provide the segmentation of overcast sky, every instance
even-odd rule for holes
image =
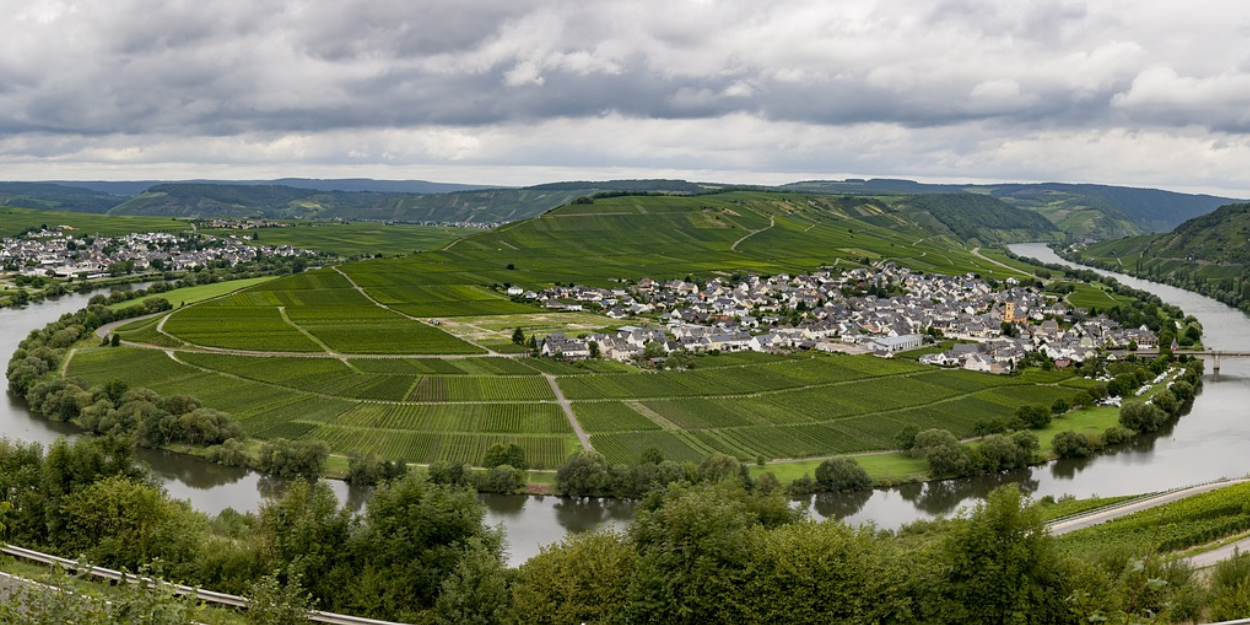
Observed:
[[[663,176],[712,181],[774,183],[813,178],[902,177],[939,181],[1066,181],[1134,185],[1250,196],[1250,4],[1243,0],[879,0],[550,0],[4,0],[0,46],[0,179],[272,178],[280,176],[405,178],[520,185],[562,179]]]

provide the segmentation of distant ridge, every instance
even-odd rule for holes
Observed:
[[[427,194],[499,188],[491,185],[476,185],[434,182],[422,180],[379,180],[364,178],[334,179],[282,178],[271,180],[223,180],[201,179],[177,181],[148,180],[144,181],[48,181],[43,184],[80,188],[111,195],[132,197],[140,194],[157,185],[182,184],[209,184],[235,186],[283,186],[321,191],[372,192],[414,194]]]
[[[1212,211],[1219,207],[1240,200],[1208,195],[1195,195],[1162,190],[1091,184],[1044,183],[964,184],[933,184],[901,179],[848,179],[844,180],[810,180],[787,184],[783,188],[801,192],[843,194],[937,194],[968,193],[989,195],[1015,206],[1043,214],[1065,232],[1077,238],[1104,239],[1170,230],[1185,221]]]
[[[653,193],[689,195],[723,192],[732,189],[827,195],[895,197],[897,201],[924,196],[969,195],[996,199],[1010,206],[1043,216],[1069,239],[1096,241],[1170,230],[1181,223],[1239,200],[1150,189],[1069,183],[933,184],[901,179],[806,180],[777,187],[733,185],[672,179],[649,179],[560,181],[518,188],[403,180],[282,178],[273,180],[128,181],[69,181],[0,183],[0,205],[81,212],[192,217],[239,216],[324,219],[495,224],[532,218],[588,195]],[[1008,238],[1037,227],[1018,215],[1003,217],[1012,223],[997,223],[999,216],[981,209],[991,206],[964,199],[931,207],[960,229],[987,227]]]

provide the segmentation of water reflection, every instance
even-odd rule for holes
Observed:
[[[626,501],[613,499],[551,497],[556,502],[552,505],[557,523],[566,530],[574,533],[592,530],[611,521],[632,521],[634,510],[634,503]]]
[[[236,483],[244,479],[250,473],[244,469],[224,466],[206,462],[194,462],[182,455],[163,450],[139,449],[137,455],[139,460],[147,465],[154,476],[164,481],[177,481],[192,489],[205,490]]]
[[[859,513],[867,502],[872,496],[872,491],[860,491],[851,493],[821,493],[813,496],[811,509],[815,511],[820,517],[841,519]]]
[[[1039,483],[1029,470],[1016,470],[996,474],[966,478],[905,485],[899,488],[899,494],[914,505],[917,510],[929,516],[948,515],[969,499],[985,497],[991,491],[1001,486],[1016,483],[1024,494],[1030,495],[1038,490]]]

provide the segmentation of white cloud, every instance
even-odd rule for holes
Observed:
[[[1235,170],[1249,163],[1245,134],[1250,130],[1250,67],[1239,44],[1250,32],[1250,5],[1235,0],[1210,0],[1199,9],[1179,3],[1132,0],[951,0],[919,4],[906,0],[831,3],[823,0],[680,2],[665,0],[428,1],[378,0],[219,0],[196,3],[153,0],[8,0],[0,29],[0,157],[5,177],[57,178],[62,171],[128,177],[126,166],[146,171],[267,169],[287,174],[403,167],[473,173],[478,182],[501,182],[544,172],[691,172],[743,178],[820,174],[1085,180],[1168,186],[1242,187]]]

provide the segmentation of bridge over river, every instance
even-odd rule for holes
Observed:
[[[1218,373],[1221,367],[1221,359],[1234,358],[1250,358],[1250,351],[1240,351],[1218,350],[1209,349],[1207,350],[1177,350],[1171,353],[1178,356],[1183,354],[1193,357],[1213,358],[1213,372]],[[1139,357],[1151,358],[1156,357],[1160,354],[1160,350],[1144,350],[1140,349],[1134,352],[1124,351],[1115,353],[1120,354],[1133,354]]]

